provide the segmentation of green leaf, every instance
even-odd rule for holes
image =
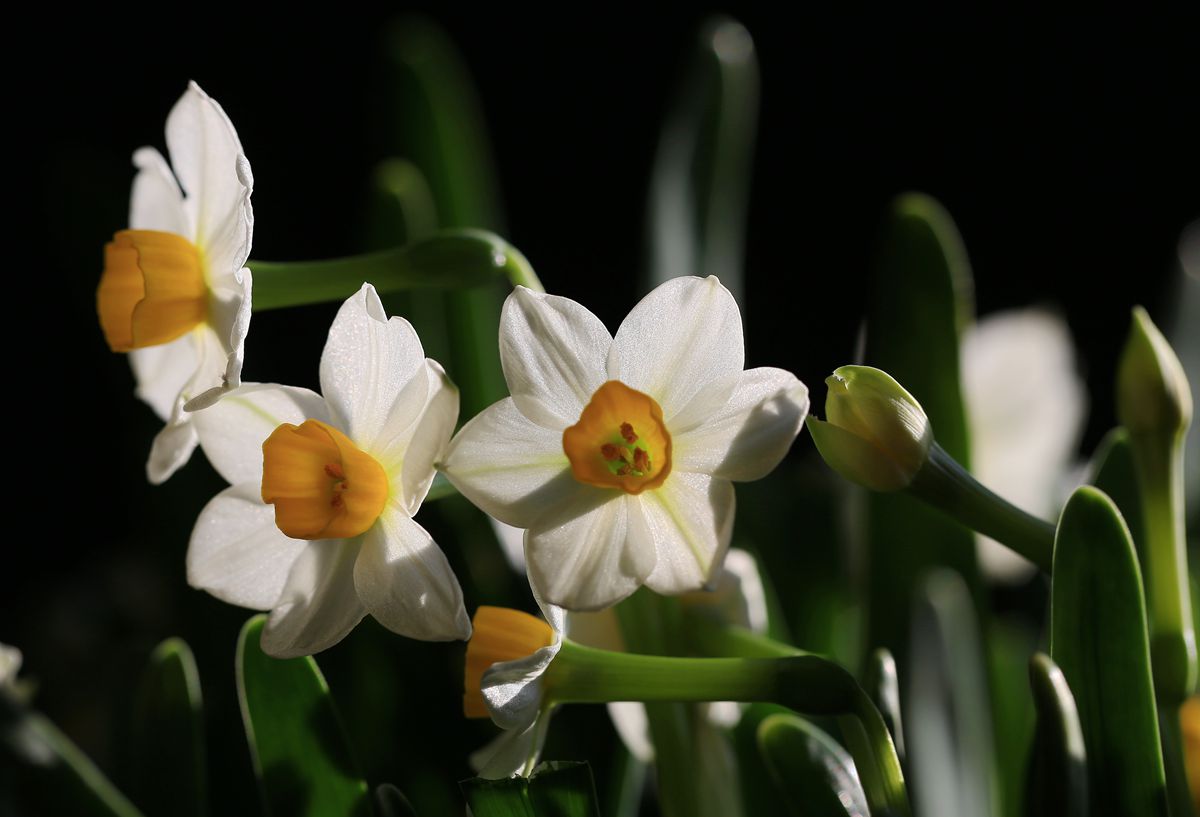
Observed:
[[[873,651],[867,662],[864,678],[863,688],[879,711],[893,740],[898,758],[903,763],[905,759],[904,736],[901,713],[899,685],[896,664],[890,652],[884,648]]]
[[[46,717],[28,708],[5,690],[0,689],[0,790],[14,795],[18,813],[77,815],[81,817],[141,817],[141,813],[107,778],[83,752]]]
[[[504,230],[499,193],[484,115],[465,62],[445,31],[430,19],[409,17],[394,26],[388,41],[397,101],[391,107],[399,152],[408,157],[427,179],[436,211],[437,225],[442,228],[476,228]],[[454,344],[448,367],[462,390],[462,414],[468,418],[507,394],[496,343],[501,305],[507,288],[496,284],[478,291],[448,293],[445,298],[447,321]]]
[[[959,340],[962,331],[972,318],[971,273],[962,241],[949,214],[934,199],[917,193],[898,197],[886,222],[867,301],[865,363],[886,371],[918,400],[929,418],[938,444],[965,468],[969,468],[969,441],[960,378]],[[908,669],[908,616],[918,583],[932,566],[948,566],[964,578],[974,597],[981,595],[973,533],[906,494],[869,494],[868,645],[892,650],[904,682]]]
[[[1086,746],[1092,814],[1137,817],[1167,815],[1165,780],[1152,685],[1146,615],[1140,572],[1128,530],[1114,503],[1098,489],[1085,486],[1076,490],[1062,513],[1056,539],[1051,596],[1051,656],[1062,672],[1076,700]]]
[[[626,749],[622,742],[618,741],[604,800],[604,817],[637,817],[639,810],[646,781],[648,768],[646,763],[641,761]]]
[[[1074,698],[1062,672],[1047,655],[1038,652],[1030,661],[1029,672],[1037,720],[1033,749],[1029,763],[1029,776],[1025,813],[1031,817],[1088,817],[1088,783],[1086,748]]]
[[[767,767],[759,747],[758,732],[760,725],[767,719],[776,714],[794,715],[793,711],[777,704],[756,703],[746,707],[739,722],[733,731],[733,744],[738,763],[744,814],[750,817],[761,815],[786,814],[788,805],[783,796],[783,792],[775,785],[773,774]]]
[[[749,32],[737,21],[719,15],[702,24],[690,65],[663,126],[654,163],[649,200],[651,251],[648,276],[651,287],[680,275],[718,276],[741,303],[743,293],[744,233],[747,220],[747,203],[758,114],[759,73],[754,44]]]
[[[149,817],[173,817],[177,815],[204,815],[207,811],[202,699],[198,673],[192,651],[182,639],[170,638],[158,645],[151,655],[141,681],[135,706],[132,737],[135,780],[131,794]]]
[[[759,749],[777,787],[783,792],[791,814],[801,817],[870,817],[867,801],[850,755],[831,737],[811,723],[793,714],[774,714],[763,720],[757,731]]]
[[[999,813],[999,797],[993,752],[993,736],[985,668],[976,614],[963,579],[947,569],[932,572],[921,585],[913,616],[912,666],[907,688],[906,735],[914,801],[925,805],[927,814],[961,817],[988,817]]]
[[[1092,458],[1090,483],[1107,495],[1114,503],[1124,519],[1139,557],[1140,569],[1145,571],[1143,514],[1132,447],[1128,432],[1122,427],[1113,428],[1103,439]]]
[[[369,816],[368,789],[350,752],[339,715],[315,660],[311,656],[282,660],[264,654],[259,644],[267,616],[258,614],[246,622],[239,636],[236,665],[237,686],[243,721],[266,813],[272,817],[339,817],[343,815]]]
[[[387,782],[376,787],[374,791],[374,802],[376,814],[380,817],[417,817],[417,813],[405,795],[395,786]]]
[[[529,778],[518,777],[496,780],[477,778],[463,781],[460,785],[474,817],[599,817],[600,813],[590,766],[584,762],[548,762],[538,766]]]

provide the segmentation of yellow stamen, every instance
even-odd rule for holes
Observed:
[[[481,692],[482,676],[493,664],[527,657],[542,648],[554,644],[554,631],[544,620],[523,612],[507,608],[480,606],[473,617],[473,633],[467,647],[464,681],[463,710],[466,718],[485,718],[490,716]]]
[[[632,494],[659,487],[670,473],[672,442],[664,423],[661,409],[653,398],[616,380],[604,383],[593,395],[577,423],[563,431],[563,449],[570,462],[573,476],[580,482],[606,488],[618,488]]]
[[[340,431],[319,421],[309,420],[300,425],[281,424],[263,444],[263,466],[262,497],[264,502],[275,505],[276,524],[285,535],[298,539],[351,538],[367,531],[383,511],[389,492],[389,484],[385,471],[374,458],[360,450]]]
[[[112,351],[122,352],[167,343],[180,337],[207,320],[208,290],[204,277],[200,254],[196,246],[183,237],[173,233],[145,230],[126,230],[117,233],[105,249],[105,266],[97,292],[97,310],[105,337]]]

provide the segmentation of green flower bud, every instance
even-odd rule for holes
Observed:
[[[843,366],[827,379],[826,422],[810,416],[807,422],[810,433],[821,455],[830,466],[848,479],[876,491],[894,491],[907,488],[928,459],[933,433],[926,414],[916,399],[884,371],[864,366]]]
[[[1142,307],[1135,307],[1130,332],[1120,359],[1117,380],[1117,410],[1120,421],[1133,435],[1152,434],[1182,435],[1190,425],[1193,409],[1188,381],[1178,357]]]

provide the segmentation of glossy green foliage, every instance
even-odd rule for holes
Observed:
[[[399,21],[391,31],[388,44],[394,95],[389,150],[409,159],[426,180],[438,228],[479,228],[503,231],[499,192],[483,112],[466,64],[448,35],[432,20],[412,17]],[[474,290],[446,293],[441,300],[452,345],[448,367],[462,391],[462,414],[468,418],[507,394],[497,347],[500,309],[507,287],[497,282]],[[439,305],[425,302],[426,308]]]
[[[912,666],[905,694],[908,757],[913,797],[926,817],[988,817],[999,813],[999,794],[995,770],[990,705],[977,616],[963,579],[947,569],[930,573],[919,587],[912,620]]]
[[[518,777],[495,780],[476,778],[464,781],[460,785],[474,817],[601,817],[590,766],[582,762],[550,762],[541,764],[529,778]]]
[[[1142,553],[1142,542],[1144,538],[1143,515],[1132,448],[1128,432],[1119,427],[1111,430],[1104,438],[1098,447],[1091,463],[1091,476],[1090,483],[1107,495],[1114,503],[1122,516],[1130,533],[1139,557],[1141,569],[1145,569]]]
[[[203,817],[207,812],[202,695],[194,657],[186,642],[177,638],[170,638],[158,645],[151,655],[140,684],[134,712],[132,742],[134,782],[130,794],[149,817]]]
[[[712,17],[701,26],[691,61],[661,131],[650,188],[649,213],[651,235],[648,289],[679,275],[718,276],[741,304],[743,291],[744,235],[747,219],[747,201],[758,115],[759,73],[754,43],[748,31],[739,23],[726,17]]]
[[[1062,514],[1056,539],[1051,600],[1051,654],[1073,692],[1085,738],[1092,814],[1145,817],[1167,815],[1165,782],[1152,681],[1141,575],[1127,527],[1112,500],[1095,488],[1084,486],[1073,494]]]
[[[259,615],[252,617],[243,628],[238,640],[236,674],[242,717],[265,811],[271,817],[366,817],[371,814],[367,786],[358,771],[328,687],[313,657],[279,660],[262,652],[259,642],[267,616]]]
[[[959,343],[961,331],[972,318],[971,274],[964,247],[952,219],[938,203],[925,195],[909,194],[897,199],[885,224],[868,298],[864,363],[885,370],[918,400],[929,418],[938,444],[964,467],[969,467],[969,441],[960,380]],[[946,565],[964,577],[974,596],[979,581],[971,532],[905,494],[869,494],[868,501],[869,568],[867,594],[869,598],[868,646],[889,648],[895,655],[903,681],[908,669],[907,617],[915,587],[931,566]]]
[[[1034,703],[1037,711],[1037,722],[1032,753],[1030,759],[1025,813],[1031,817],[1088,817],[1088,788],[1086,748],[1074,698],[1062,672],[1047,655],[1038,653],[1030,661],[1029,671]]]
[[[863,687],[880,713],[892,737],[898,759],[903,763],[905,758],[904,732],[901,711],[899,683],[896,664],[890,652],[885,649],[876,649],[868,658],[864,674]]]
[[[762,721],[757,730],[757,738],[761,755],[788,807],[788,813],[801,817],[868,817],[870,812],[851,757],[834,739],[810,722],[793,714],[774,714]]]

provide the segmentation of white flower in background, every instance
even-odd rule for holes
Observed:
[[[1041,308],[994,313],[968,329],[963,336],[961,360],[963,392],[971,440],[971,470],[981,483],[1029,513],[1055,519],[1071,486],[1069,482],[1086,410],[1086,392],[1077,372],[1074,350],[1068,328],[1060,317]],[[1022,581],[1037,570],[1029,561],[989,538],[978,536],[978,557],[985,573],[998,581]]]
[[[0,642],[0,687],[11,689],[15,688],[17,676],[23,661],[22,652],[17,648]]]
[[[251,273],[244,266],[249,256],[253,229],[252,174],[234,127],[220,106],[193,82],[170,112],[166,125],[166,139],[172,162],[170,167],[157,150],[144,146],[133,155],[138,172],[132,188],[128,230],[119,231],[105,249],[105,267],[97,293],[97,309],[106,340],[113,351],[128,352],[137,384],[136,392],[167,424],[156,437],[146,468],[150,482],[161,483],[188,460],[198,441],[190,412],[209,406],[240,383],[244,344],[251,316]]]
[[[216,470],[232,484],[205,507],[194,528],[187,557],[188,583],[232,604],[271,612],[262,636],[263,650],[277,658],[311,654],[337,644],[368,612],[394,633],[425,640],[465,639],[471,632],[459,585],[442,551],[413,517],[433,482],[435,460],[443,454],[458,416],[458,394],[438,363],[425,358],[419,339],[407,320],[387,317],[374,289],[367,283],[339,309],[321,357],[320,376],[323,397],[305,389],[248,383],[193,418],[201,444]]]
[[[531,584],[544,601],[574,610],[596,610],[616,603],[644,584],[659,593],[676,594],[704,587],[720,566],[730,540],[734,511],[733,480],[754,480],[766,475],[784,456],[808,413],[808,389],[789,372],[772,368],[745,370],[741,319],[735,301],[716,278],[675,278],[652,291],[629,314],[613,338],[594,315],[574,301],[517,287],[503,305],[500,351],[510,396],[473,418],[454,438],[441,468],[459,491],[499,521],[525,530],[525,552]]]

